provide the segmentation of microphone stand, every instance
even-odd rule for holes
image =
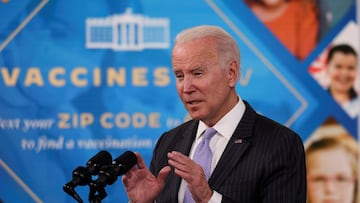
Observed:
[[[93,182],[92,181],[89,185],[90,189],[89,194],[89,203],[101,203],[101,202],[107,195],[107,194],[104,187],[99,187]]]

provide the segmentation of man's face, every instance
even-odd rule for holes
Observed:
[[[237,74],[237,73],[230,64],[225,67],[220,67],[218,55],[214,41],[210,38],[204,38],[176,45],[173,50],[172,59],[173,70],[176,78],[176,85],[177,91],[185,107],[193,119],[198,119],[203,121],[209,125],[214,124],[232,108],[229,103],[228,99],[230,96],[236,83],[236,77],[234,82],[233,74]]]

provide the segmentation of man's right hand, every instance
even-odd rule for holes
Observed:
[[[139,153],[135,152],[137,159],[137,165],[130,170],[122,177],[122,181],[125,187],[125,189],[131,203],[153,203],[156,198],[161,192],[163,189],[165,184],[165,180],[171,170],[170,166],[166,166],[159,172],[158,177],[155,177],[146,166],[145,162]]]

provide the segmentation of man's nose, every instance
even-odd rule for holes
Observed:
[[[192,92],[194,88],[193,83],[193,81],[191,77],[184,77],[183,86],[183,91],[186,92]]]

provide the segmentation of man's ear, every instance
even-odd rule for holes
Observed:
[[[229,84],[231,87],[235,87],[236,84],[238,80],[239,74],[239,68],[238,64],[236,60],[231,60],[233,61],[230,61],[227,67],[227,75],[229,83]]]

